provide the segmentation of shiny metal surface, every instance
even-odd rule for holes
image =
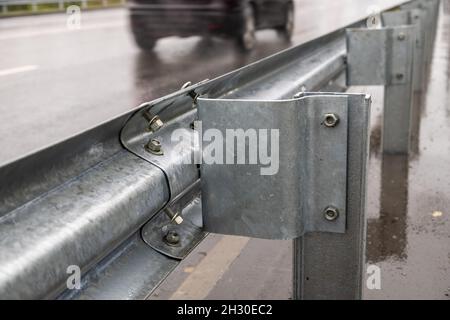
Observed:
[[[149,247],[142,239],[139,231],[124,242],[94,267],[84,274],[83,279],[83,285],[81,290],[67,290],[57,297],[58,299],[97,300],[117,300],[146,299],[151,292],[161,283],[179,263],[176,259],[170,259]]]
[[[151,217],[168,198],[168,192],[164,177],[160,170],[126,152],[120,152],[107,161],[92,168],[85,174],[64,184],[42,196],[18,208],[3,218],[0,225],[0,296],[5,299],[44,298],[54,297],[65,285],[68,265],[77,265],[84,271],[98,261]]]

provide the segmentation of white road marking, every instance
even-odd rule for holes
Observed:
[[[14,74],[19,73],[36,70],[39,67],[35,65],[27,65],[25,66],[24,66],[13,68],[8,69],[0,70],[0,76],[4,76]]]
[[[18,38],[23,38],[39,36],[46,35],[58,34],[74,32],[94,30],[95,29],[100,29],[117,28],[126,26],[126,22],[114,22],[110,23],[103,23],[84,25],[82,24],[80,29],[70,29],[66,27],[60,28],[56,28],[58,29],[52,28],[42,29],[38,31],[30,30],[20,32],[12,32],[14,33],[0,35],[0,40],[6,40]]]
[[[214,286],[241,252],[250,239],[245,237],[225,236],[208,252],[208,255],[196,266],[194,270],[184,281],[172,295],[169,299],[173,300],[184,299],[191,299],[198,300],[205,299],[214,287]]]

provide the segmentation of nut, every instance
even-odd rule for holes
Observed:
[[[164,241],[169,245],[173,246],[178,245],[180,241],[180,237],[178,233],[177,232],[173,230],[169,230],[165,236],[164,237]]]
[[[145,148],[147,151],[156,155],[162,155],[163,153],[160,141],[156,139],[151,139],[145,146]]]
[[[148,110],[147,110],[143,112],[143,116],[148,122],[148,127],[150,131],[155,132],[159,130],[163,125],[164,124],[158,115],[154,115]]]
[[[330,113],[328,113],[324,115],[324,119],[323,124],[328,127],[334,127],[338,124],[339,120],[339,118],[336,114]]]
[[[162,121],[159,117],[160,116],[155,116],[150,120],[149,124],[149,128],[152,132],[156,132],[157,131],[162,127],[164,123]]]
[[[166,207],[164,211],[165,211],[166,215],[173,221],[177,224],[181,224],[183,222],[183,218],[182,217],[179,213],[180,212],[174,212],[170,207]]]
[[[325,208],[323,212],[324,214],[325,219],[329,221],[333,221],[337,219],[339,215],[339,213],[338,209],[332,206],[327,206],[329,207]]]
[[[183,222],[183,218],[179,215],[178,215],[172,220],[177,224],[181,224]]]
[[[402,80],[404,76],[402,73],[398,73],[397,72],[396,77],[398,80]]]

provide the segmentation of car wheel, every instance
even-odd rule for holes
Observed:
[[[149,51],[153,50],[156,44],[157,40],[157,39],[149,37],[144,36],[146,35],[140,34],[134,34],[135,41],[139,48],[140,48],[145,51]]]
[[[158,39],[153,36],[148,34],[146,31],[147,30],[146,25],[148,22],[146,16],[135,15],[131,15],[130,18],[131,29],[136,43],[141,49],[147,51],[151,51],[155,46]]]
[[[285,22],[284,24],[279,30],[285,38],[288,42],[291,38],[293,34],[294,28],[294,7],[292,3],[288,3],[286,7],[285,16]]]
[[[255,34],[256,30],[256,26],[255,11],[252,5],[247,4],[243,11],[243,26],[241,34],[239,36],[239,43],[241,48],[248,51],[254,48],[256,42],[256,38]]]

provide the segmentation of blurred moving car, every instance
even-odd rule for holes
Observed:
[[[208,36],[212,35],[231,36],[237,39],[241,47],[246,50],[251,50],[255,44],[255,30],[275,27],[287,40],[291,37],[294,25],[294,6],[292,0],[250,0],[246,1],[232,0],[130,0],[128,4],[130,15],[131,28],[138,46],[145,50],[152,50],[158,38],[175,35],[180,36],[186,36],[199,35]]]

